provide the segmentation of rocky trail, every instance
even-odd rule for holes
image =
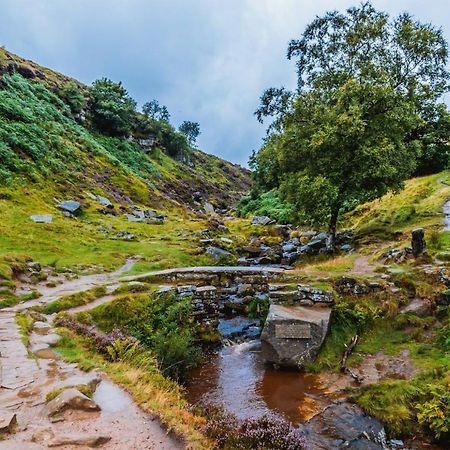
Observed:
[[[23,344],[16,320],[16,313],[37,304],[47,303],[66,295],[86,290],[98,285],[107,285],[110,293],[118,282],[119,276],[130,269],[135,260],[130,259],[122,268],[111,274],[90,275],[66,282],[52,288],[37,286],[42,295],[39,299],[21,304],[11,308],[0,310],[0,381],[0,427],[4,430],[11,426],[16,431],[7,439],[0,442],[0,449],[45,449],[49,448],[80,449],[99,447],[110,450],[135,449],[153,449],[164,450],[185,448],[183,444],[166,432],[156,418],[142,411],[133,401],[129,394],[115,384],[104,374],[98,371],[87,373],[81,371],[76,365],[65,363],[49,347],[60,339],[52,327],[50,316],[48,322],[36,322],[30,337],[29,349]],[[91,400],[75,389],[66,388],[81,385],[88,386],[94,393]],[[62,388],[66,389],[56,399],[46,403],[46,394]],[[113,298],[107,294],[91,304],[85,306],[86,310]],[[80,311],[80,306],[71,312]]]

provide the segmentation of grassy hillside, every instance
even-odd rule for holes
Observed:
[[[162,148],[155,148],[145,154],[137,139],[106,136],[90,128],[81,120],[74,118],[69,107],[57,94],[59,87],[73,80],[1,50],[0,55],[0,177],[0,275],[8,279],[15,260],[33,259],[56,268],[97,265],[92,270],[109,270],[120,265],[128,255],[143,255],[143,260],[135,270],[208,262],[204,255],[198,256],[195,241],[196,233],[207,226],[205,217],[201,213],[205,200],[220,208],[231,207],[249,186],[249,175],[247,170],[195,149],[191,150],[182,161],[169,157]],[[162,226],[128,222],[124,214],[136,206],[154,209],[168,217]],[[65,218],[57,208],[58,202],[69,199],[79,201],[83,207],[83,214],[75,219]],[[92,194],[106,197],[114,204],[114,211],[105,211],[97,201],[92,199]],[[49,224],[31,222],[30,216],[36,214],[53,214],[53,222]],[[136,241],[127,241],[116,238],[117,231],[124,231],[136,235]]]

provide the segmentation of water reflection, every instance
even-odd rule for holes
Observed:
[[[209,357],[207,362],[201,367],[192,372],[188,386],[188,398],[191,403],[195,403],[201,400],[224,406],[226,410],[230,411],[240,418],[257,417],[269,413],[273,413],[284,417],[296,424],[305,421],[329,402],[315,376],[304,374],[294,371],[280,371],[267,367],[262,360],[260,353],[260,342],[255,340],[223,348],[216,354]]]

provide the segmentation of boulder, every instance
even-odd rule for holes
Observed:
[[[212,257],[215,261],[231,256],[231,253],[221,248],[213,246],[209,246],[206,250],[206,254],[207,254]]]
[[[251,222],[254,225],[268,225],[274,223],[274,222],[270,217],[266,216],[253,216]]]
[[[109,209],[113,209],[114,207],[114,206],[110,201],[110,200],[105,197],[101,196],[97,196],[96,198],[99,204]]]
[[[412,231],[412,238],[411,242],[412,252],[415,257],[417,257],[425,254],[426,252],[426,243],[424,237],[424,229],[422,228],[418,228],[413,230]]]
[[[69,409],[74,410],[79,410],[88,412],[99,411],[100,407],[92,400],[73,387],[63,391],[57,396],[46,404],[43,410],[44,415],[51,417],[60,414]]]
[[[80,213],[81,211],[81,205],[78,201],[70,200],[69,200],[61,202],[58,206],[58,208],[64,212],[67,213],[71,215],[76,215]]]
[[[331,312],[331,308],[313,306],[313,307],[294,306],[290,307],[271,304],[261,337],[262,349],[262,356],[268,362],[281,367],[302,369],[306,364],[314,361],[325,338],[328,330]]]
[[[34,215],[30,216],[31,220],[36,223],[52,223],[53,219],[53,216],[50,214],[46,214],[44,215]]]
[[[386,435],[382,424],[378,421],[365,414],[358,406],[344,401],[337,401],[326,408],[321,412],[304,424],[305,437],[311,448],[318,449],[334,449],[349,448],[347,449],[381,450],[386,447],[381,444]]]
[[[213,205],[212,204],[208,202],[204,202],[204,209],[206,214],[215,214],[215,210]]]

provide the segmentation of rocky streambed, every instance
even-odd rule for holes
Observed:
[[[348,448],[357,449],[407,448],[394,441],[387,441],[382,424],[376,420],[364,414],[360,408],[347,402],[343,396],[327,388],[321,375],[304,373],[296,370],[278,370],[266,363],[261,351],[261,342],[257,336],[259,331],[254,320],[240,316],[220,320],[219,328],[226,344],[206,358],[204,364],[192,371],[187,386],[188,399],[192,404],[203,403],[210,403],[221,406],[241,419],[271,415],[281,417],[302,429],[314,449]]]

